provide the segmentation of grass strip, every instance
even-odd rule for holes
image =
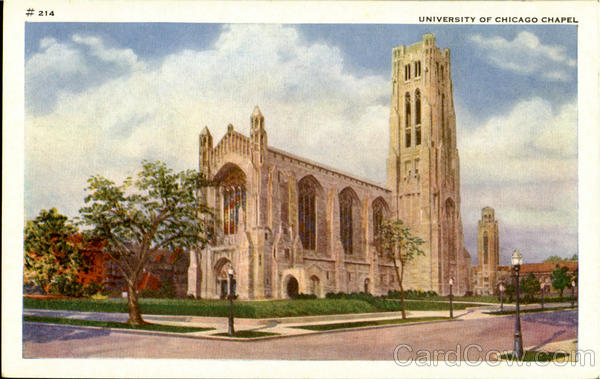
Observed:
[[[366,321],[350,322],[326,324],[318,324],[297,326],[293,328],[312,330],[315,331],[324,331],[340,329],[364,327],[368,326],[387,325],[411,323],[416,323],[432,321],[449,320],[449,317],[417,317],[419,318],[396,319],[376,320]]]
[[[159,331],[181,333],[189,333],[210,330],[214,330],[214,328],[188,327],[148,323],[140,326],[132,326],[126,323],[107,321],[86,320],[35,316],[24,316],[24,321],[33,322],[37,322],[72,325],[83,326],[90,326],[121,329],[131,329],[155,331]]]
[[[222,336],[236,338],[253,338],[278,335],[280,333],[264,332],[249,330],[244,330],[242,331],[236,331],[232,336],[227,333],[223,333],[213,334],[215,336]]]
[[[540,309],[542,308],[530,309],[524,309],[520,310],[520,313],[529,313],[546,312],[560,310],[564,310],[575,309],[578,307],[573,307],[568,306],[564,307],[560,307],[548,308]],[[500,311],[488,312],[484,312],[482,313],[493,315],[513,315],[517,312],[513,310],[514,311]]]
[[[393,301],[377,298],[367,300],[359,299],[331,299],[297,300],[245,301],[235,301],[234,306],[234,316],[244,318],[262,318],[341,314],[384,312],[389,311],[401,311],[400,301]],[[229,302],[225,300],[164,299],[141,298],[140,303],[140,310],[144,314],[229,317]],[[100,299],[75,298],[63,299],[35,299],[26,297],[23,304],[24,308],[66,310],[92,312],[105,312],[128,313],[127,299],[118,298]],[[418,310],[449,310],[448,303],[425,301],[411,301],[405,303],[405,310],[409,311]],[[480,305],[476,304],[454,304],[454,309],[457,310]]]
[[[559,358],[567,357],[570,355],[565,352],[554,352],[532,351],[525,351],[521,360],[514,357],[513,353],[506,353],[501,355],[500,358],[504,360],[516,361],[533,362],[549,362],[555,360]]]

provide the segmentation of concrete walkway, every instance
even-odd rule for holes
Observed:
[[[320,333],[324,331],[315,331],[296,328],[302,325],[312,325],[359,321],[374,321],[396,319],[402,318],[401,312],[381,312],[379,313],[345,314],[257,319],[241,318],[235,318],[235,331],[256,331],[272,333],[277,333],[277,335],[250,339],[246,338],[240,339],[245,341],[257,339],[275,338]],[[189,333],[168,333],[180,336],[231,340],[231,337],[215,336],[215,334],[226,333],[228,329],[228,317],[220,317],[189,316],[167,315],[154,315],[148,314],[143,316],[144,320],[152,323],[179,326],[209,328],[213,330]],[[27,316],[36,316],[102,321],[127,322],[128,317],[127,313],[87,312],[36,309],[24,309],[23,314]],[[493,317],[499,317],[486,313],[500,310],[499,303],[485,307],[476,307],[453,311],[454,319],[461,320],[469,320]],[[407,318],[428,317],[449,317],[449,310],[441,311],[406,311]],[[544,308],[549,308],[570,305],[563,303],[546,304]],[[540,308],[539,304],[528,304],[520,309]],[[400,325],[391,325],[368,326],[363,328],[397,327]],[[157,333],[152,331],[136,330],[129,330],[133,332],[148,333]],[[511,310],[510,305],[504,305],[504,311]]]

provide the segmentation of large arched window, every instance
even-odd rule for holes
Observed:
[[[380,233],[384,218],[384,214],[386,206],[385,201],[381,198],[377,198],[373,203],[372,207],[373,211],[373,221],[372,219],[373,226],[373,238],[375,247],[378,255],[382,255],[382,249],[381,238]]]
[[[489,255],[488,248],[488,234],[486,230],[483,235],[483,254],[484,264],[488,264],[488,253]]]
[[[316,213],[316,197],[318,186],[314,178],[308,176],[299,181],[298,186],[298,211],[299,233],[302,244],[305,249],[314,250],[316,246],[316,225],[317,220]]]
[[[340,237],[345,254],[352,254],[360,242],[359,225],[360,227],[360,208],[357,196],[353,190],[349,187],[347,187],[339,194],[340,216]]]
[[[246,190],[241,186],[236,186],[232,187],[227,187],[223,189],[223,207],[224,229],[224,234],[228,235],[237,233],[240,222],[240,208],[245,211],[246,203]]]
[[[421,143],[421,94],[419,89],[418,88],[415,92],[415,121],[416,125],[415,136],[415,145],[420,145]]]
[[[411,144],[411,103],[410,94],[406,92],[405,97],[405,146],[410,148]]]
[[[226,164],[218,173],[215,177],[215,181],[219,183],[222,202],[222,219],[223,233],[226,235],[236,234],[239,229],[239,225],[243,222],[242,211],[245,213],[246,209],[246,190],[245,186],[246,180],[246,176],[242,170],[237,166],[232,164]]]

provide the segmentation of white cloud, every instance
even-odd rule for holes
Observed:
[[[72,41],[89,47],[92,55],[99,58],[104,61],[118,64],[119,65],[133,67],[138,64],[137,57],[131,49],[126,49],[110,48],[105,46],[101,38],[92,36],[83,36],[78,34],[72,35]]]
[[[52,111],[59,97],[64,94],[71,93],[78,94],[88,88],[100,85],[110,79],[138,70],[144,69],[144,65],[140,63],[131,49],[121,49],[106,46],[99,37],[74,35],[70,41],[59,41],[50,37],[40,40],[40,50],[29,58],[25,64],[25,86],[27,111],[38,116]]]
[[[577,111],[575,100],[565,104],[559,109],[554,109],[549,102],[540,98],[535,98],[516,103],[508,114],[491,118],[483,126],[462,126],[459,130],[459,145],[461,152],[463,183],[527,183],[545,181],[558,181],[576,178],[577,130]]]
[[[43,207],[57,206],[66,213],[74,215],[80,206],[87,176],[98,173],[121,179],[129,171],[137,169],[142,159],[159,159],[178,169],[197,167],[197,134],[207,124],[217,143],[231,121],[243,134],[248,134],[250,113],[255,105],[259,105],[265,117],[269,144],[361,176],[383,181],[387,151],[387,128],[388,106],[379,101],[389,93],[389,82],[383,77],[357,77],[345,71],[342,55],[338,49],[321,43],[305,44],[293,27],[270,25],[232,25],[225,28],[210,50],[198,51],[186,50],[165,57],[159,66],[146,65],[138,58],[133,59],[125,50],[117,53],[105,48],[104,42],[98,37],[73,37],[78,55],[89,47],[93,53],[104,61],[123,62],[137,69],[80,92],[63,91],[58,94],[56,106],[52,112],[44,115],[28,114],[26,121],[26,189],[28,193],[27,216],[32,217]],[[353,149],[340,149],[342,145]]]
[[[507,114],[491,118],[480,126],[473,117],[463,117],[466,123],[459,120],[458,139],[461,163],[462,200],[463,222],[466,230],[465,241],[473,256],[476,252],[476,239],[477,221],[480,217],[481,207],[490,206],[496,209],[496,215],[504,229],[501,244],[526,249],[539,256],[574,254],[566,250],[576,248],[577,234],[577,111],[575,99],[556,109],[548,102],[538,97],[517,102]]]
[[[556,81],[567,81],[572,76],[573,68],[576,67],[576,61],[567,55],[567,50],[565,46],[555,45],[546,45],[541,42],[535,34],[525,31],[520,31],[515,38],[511,41],[499,36],[487,37],[477,34],[470,37],[471,41],[486,53],[486,57],[491,64],[500,68],[512,71],[518,74],[536,74],[547,80]]]

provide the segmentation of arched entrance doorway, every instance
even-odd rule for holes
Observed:
[[[370,278],[366,278],[364,282],[364,293],[367,294],[369,293]]]
[[[286,287],[286,293],[289,299],[290,298],[295,298],[298,294],[299,289],[299,285],[297,280],[294,276],[290,276],[287,282]]]
[[[320,297],[320,279],[315,275],[314,275],[310,277],[310,293],[317,296],[318,297]]]
[[[220,299],[226,299],[228,294],[229,288],[229,281],[228,270],[232,265],[230,260],[226,258],[222,258],[217,261],[214,267],[215,276],[215,289]]]

